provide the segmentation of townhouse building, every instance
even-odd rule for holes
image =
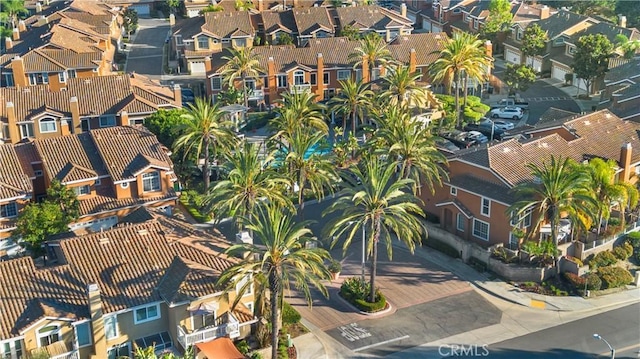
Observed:
[[[251,89],[250,101],[254,104],[272,104],[279,99],[282,92],[291,91],[310,91],[315,94],[317,102],[326,100],[335,95],[340,89],[339,81],[351,78],[368,81],[369,72],[356,67],[347,59],[361,43],[357,41],[351,41],[346,38],[336,38],[317,39],[310,41],[307,47],[301,48],[290,46],[271,46],[255,47],[254,51],[262,68],[266,71],[258,79],[245,79],[246,86]],[[412,72],[426,73],[428,65],[437,59],[437,52],[446,36],[445,34],[426,33],[399,36],[387,46],[393,58],[397,61],[408,65]],[[220,74],[226,63],[224,54],[214,54],[207,61],[207,94],[213,98],[224,88],[224,82]],[[373,80],[384,74],[384,68],[379,68],[374,71]],[[428,78],[424,75],[418,80],[426,82]],[[363,67],[367,68],[366,59]]]
[[[618,116],[625,120],[630,120],[640,122],[640,60],[636,59],[610,69],[604,76],[604,86],[598,106],[599,109],[607,108]]]
[[[189,224],[151,211],[140,210],[126,218],[127,222],[107,231],[81,236],[66,237],[48,242],[46,264],[38,263],[29,257],[0,262],[0,312],[0,355],[4,358],[18,359],[38,354],[54,359],[96,359],[130,357],[134,349],[154,346],[157,353],[171,352],[179,353],[189,346],[219,338],[238,338],[246,336],[257,319],[253,315],[253,290],[247,291],[234,309],[229,306],[237,297],[237,291],[224,292],[216,283],[221,272],[238,261],[221,253],[229,246],[218,235],[195,230]]]
[[[527,214],[522,218],[514,218],[507,210],[516,200],[510,190],[521,182],[534,181],[527,164],[541,165],[553,155],[572,159],[581,163],[595,157],[617,161],[616,180],[634,183],[640,170],[640,124],[623,120],[606,109],[583,116],[570,117],[563,121],[551,121],[543,125],[525,130],[520,137],[483,147],[478,147],[456,153],[449,158],[449,179],[441,187],[437,187],[433,196],[424,190],[425,212],[438,219],[442,228],[464,239],[487,247],[500,243],[517,249],[519,239],[512,233],[517,226],[526,231],[533,231],[532,214]],[[539,229],[539,233],[532,233],[532,238],[546,238],[550,232],[550,226],[547,222]]]

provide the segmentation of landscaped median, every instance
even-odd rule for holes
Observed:
[[[340,298],[344,299],[347,303],[356,308],[361,314],[368,315],[373,315],[382,314],[388,312],[391,308],[390,304],[386,300],[386,299],[379,289],[376,289],[376,297],[374,302],[369,302],[370,291],[371,287],[369,282],[364,282],[360,277],[352,277],[346,279],[341,286],[338,294]]]

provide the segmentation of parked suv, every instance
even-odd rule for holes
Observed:
[[[491,110],[490,114],[492,118],[503,118],[517,120],[521,120],[523,116],[523,110],[518,107],[506,107],[504,108],[499,108]]]

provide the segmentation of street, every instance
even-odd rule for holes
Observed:
[[[139,27],[132,43],[127,44],[128,54],[125,72],[133,72],[148,76],[153,79],[159,80],[163,72],[163,49],[169,30],[169,25],[168,21],[164,19],[148,18],[139,18]]]

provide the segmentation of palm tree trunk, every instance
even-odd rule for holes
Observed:
[[[455,89],[454,87],[455,95],[455,102],[456,120],[457,128],[461,130],[461,120],[460,113],[459,92],[459,88],[460,74],[456,72],[455,77]]]
[[[247,109],[249,107],[248,104],[248,93],[245,81],[246,77],[244,74],[243,74],[241,78],[243,90],[244,101],[244,105]]]
[[[468,86],[469,75],[465,73],[464,86],[463,104],[463,108],[466,108],[467,104],[468,90]]]
[[[299,213],[300,215],[302,220],[304,220],[304,203],[303,184],[303,180],[300,176],[298,185],[299,189],[298,194]]]
[[[356,110],[354,109],[352,109],[352,135],[355,139],[356,135],[356,125],[357,117]],[[354,148],[351,153],[351,159],[353,160],[355,157],[355,148]]]
[[[373,247],[371,261],[370,286],[369,302],[371,303],[375,302],[376,296],[376,285],[377,259],[378,244],[380,232],[380,219],[376,218],[372,224],[373,240]]]
[[[205,190],[206,191],[209,187],[210,182],[209,169],[209,139],[205,137],[204,144],[204,148],[205,146],[204,153],[203,174],[203,179]]]
[[[270,278],[271,304],[270,302],[271,310],[271,318],[272,330],[271,334],[272,354],[272,359],[278,359],[278,343],[280,327],[279,318],[280,318],[279,309],[279,290],[280,292],[279,280],[277,270],[276,273],[271,273]]]
[[[556,273],[559,277],[560,273],[560,269],[559,262],[560,258],[558,248],[559,242],[558,244],[557,227],[557,209],[554,204],[550,209],[551,215],[551,234],[553,242],[555,247],[554,258],[554,264],[556,268]]]

